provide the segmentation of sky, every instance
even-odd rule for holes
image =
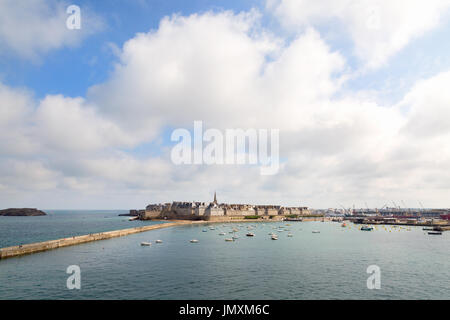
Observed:
[[[0,207],[36,207],[42,209],[121,209],[144,208],[147,204],[175,201],[211,201],[216,190],[219,202],[273,204],[319,208],[400,206],[437,208],[450,206],[450,40],[450,0],[324,0],[320,1],[306,0],[110,0],[106,1],[0,0]],[[172,162],[171,151],[175,144],[170,138],[175,129],[182,128],[192,132],[194,121],[202,121],[204,127],[224,132],[228,129],[278,129],[281,165],[277,175],[263,176],[256,165],[178,165]],[[80,7],[81,28],[70,30],[66,25],[70,4]]]

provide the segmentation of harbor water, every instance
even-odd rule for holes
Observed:
[[[334,222],[276,222],[270,223],[251,222],[184,226],[157,230],[38,253],[0,261],[0,299],[450,299],[450,233],[432,237],[418,227],[388,227],[378,226],[372,231],[361,231],[358,226],[350,223],[345,228]],[[4,217],[0,220],[0,239],[2,246],[54,239],[67,236],[127,228],[150,222],[127,221],[127,217],[117,217],[117,212],[100,212],[56,213],[46,221],[43,217],[18,218]],[[69,275],[65,272],[70,265],[79,265],[81,272],[81,289],[68,290],[66,284]],[[373,264],[380,268],[381,289],[369,289],[367,268]],[[232,242],[224,240],[234,235],[240,237]],[[271,240],[271,232],[278,234],[278,240]],[[152,242],[151,246],[141,246],[141,242]],[[247,232],[255,233],[255,237],[246,237]],[[191,239],[197,239],[199,243],[190,243]],[[230,233],[234,227],[238,232]],[[163,243],[155,243],[158,238]]]

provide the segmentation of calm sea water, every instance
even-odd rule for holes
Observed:
[[[286,223],[255,223],[215,225],[216,230],[210,230],[208,226],[183,226],[158,230],[39,253],[0,261],[0,299],[450,299],[450,232],[440,236],[429,236],[421,228],[401,229],[379,227],[372,232],[362,232],[353,225],[348,228],[342,228],[339,223],[305,222],[293,222],[288,227],[294,237],[287,237],[288,232],[277,232],[273,227]],[[81,290],[67,290],[66,285],[67,276],[66,270],[69,265],[78,265],[81,269]],[[369,265],[378,265],[381,270],[381,290],[369,290],[366,283],[368,276],[366,270]],[[224,242],[232,227],[238,227],[240,238],[234,242]],[[245,237],[249,224],[255,225],[255,238]],[[279,234],[279,241],[270,240],[268,233],[273,231]],[[140,244],[143,240],[153,242],[152,246],[143,248]],[[130,226],[119,218],[116,225]],[[163,239],[163,244],[154,244],[155,239]],[[198,239],[200,243],[190,243],[189,239]],[[221,231],[226,232],[226,236],[219,236]],[[320,229],[320,234],[311,232]]]
[[[129,217],[117,215],[129,212],[125,210],[100,210],[96,211],[78,210],[46,210],[47,216],[25,217],[10,217],[0,216],[0,248],[9,246],[57,239],[67,237],[122,229],[157,223],[160,222],[142,221],[128,221]]]

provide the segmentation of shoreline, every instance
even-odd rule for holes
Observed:
[[[282,220],[276,220],[274,221],[262,219],[242,219],[220,220],[168,220],[156,219],[153,221],[162,221],[166,223],[122,229],[84,235],[69,237],[58,239],[13,246],[0,248],[0,260],[56,249],[90,242],[110,239],[148,231],[186,225],[213,224],[236,223],[258,223],[285,222]],[[312,221],[324,221],[331,222],[331,219],[314,217],[309,218],[303,217],[303,222]],[[284,221],[288,223],[292,221]]]
[[[0,260],[30,254],[51,250],[59,248],[81,244],[96,241],[109,239],[153,230],[185,225],[196,224],[200,222],[192,221],[176,221],[172,222],[164,223],[153,225],[145,226],[123,229],[103,232],[71,237],[63,238],[55,240],[48,240],[46,241],[0,248]],[[204,221],[200,221],[201,224]]]
[[[0,260],[51,250],[90,242],[109,239],[153,230],[173,227],[185,225],[208,224],[227,223],[241,223],[246,222],[250,223],[263,222],[272,222],[267,220],[260,220],[240,219],[225,221],[190,220],[167,220],[155,219],[155,221],[164,221],[167,223],[123,229],[70,237],[33,243],[0,248]]]

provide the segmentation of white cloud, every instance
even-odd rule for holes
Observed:
[[[265,57],[277,47],[277,41],[258,34],[254,37],[248,34],[256,15],[252,13],[234,16],[230,11],[217,15],[209,13],[187,17],[175,16],[163,19],[157,31],[138,35],[125,43],[121,57],[121,61],[110,80],[105,84],[92,88],[90,97],[100,105],[107,106],[102,111],[109,114],[131,129],[146,127],[146,131],[139,134],[154,137],[160,127],[170,118],[173,125],[187,124],[194,118],[214,113],[217,118],[215,124],[224,118],[231,119],[233,112],[242,111],[242,97],[248,96],[253,81],[263,69]],[[245,101],[247,109],[251,103],[256,105],[259,101]]]
[[[81,8],[82,25],[80,30],[69,30],[66,26],[66,21],[69,16],[66,12],[69,3],[55,0],[31,0],[27,1],[3,0],[0,3],[0,54],[12,54],[36,61],[41,55],[53,50],[68,46],[71,47],[78,45],[82,39],[101,30],[104,26],[103,20],[92,12],[87,8]]]
[[[331,52],[318,33],[310,29],[286,46],[278,39],[264,32],[251,32],[256,18],[251,14],[234,15],[229,12],[217,14],[208,13],[198,16],[165,18],[157,31],[138,35],[124,45],[120,63],[109,81],[90,89],[89,99],[104,107],[99,110],[142,137],[153,138],[157,136],[160,128],[167,126],[191,126],[194,120],[201,119],[209,126],[221,128],[237,126],[251,127],[292,126],[298,128],[298,121],[308,122],[313,115],[316,103],[322,99],[326,99],[338,89],[342,80],[339,75],[345,64],[344,60],[339,54]]]
[[[56,151],[90,152],[109,147],[132,147],[135,143],[134,139],[128,135],[126,131],[121,130],[116,124],[103,118],[98,115],[94,106],[86,104],[83,98],[69,98],[58,95],[56,96],[52,95],[44,98],[40,103],[34,115],[35,127],[34,135],[44,146],[58,150]]]
[[[20,189],[20,184],[33,180],[36,190],[73,191],[68,197],[76,203],[75,193],[81,198],[94,195],[99,199],[90,201],[104,207],[143,206],[149,201],[204,200],[217,188],[221,201],[240,202],[278,203],[290,205],[335,206],[367,201],[371,206],[380,206],[389,201],[401,199],[412,205],[419,199],[427,205],[445,206],[450,158],[448,147],[448,109],[445,103],[450,99],[444,87],[450,82],[448,73],[444,73],[419,83],[396,106],[381,106],[366,96],[341,90],[341,85],[347,78],[347,65],[343,56],[331,50],[316,30],[308,28],[287,43],[260,28],[257,12],[236,15],[228,12],[165,18],[157,30],[140,34],[126,42],[119,56],[120,60],[107,82],[91,88],[87,98],[72,98],[52,94],[37,103],[25,92],[0,85],[0,132],[7,132],[13,127],[11,141],[20,141],[20,137],[34,147],[32,155],[10,150],[4,154],[8,160],[1,160],[0,174],[16,163],[18,170],[0,179],[0,189],[6,185]],[[161,139],[165,128],[182,127],[191,128],[194,120],[202,120],[208,128],[280,128],[281,156],[284,160],[279,174],[271,177],[260,177],[258,168],[245,166],[176,166],[171,163],[167,146],[155,145],[157,156],[143,156],[123,149]]]
[[[35,151],[35,146],[29,138],[30,124],[30,116],[34,106],[34,102],[30,94],[23,90],[14,90],[0,83],[0,156],[7,155],[28,154]]]
[[[450,98],[450,93],[448,89],[448,84],[450,84],[450,72],[443,72],[429,79],[423,80],[419,82],[407,93],[403,99],[397,106],[400,110],[409,114],[409,120],[404,129],[405,133],[416,139],[445,136],[449,138],[450,130],[450,108],[449,104]]]
[[[446,15],[450,6],[450,0],[433,0],[429,1],[415,0],[379,0],[375,1],[369,0],[354,1],[350,0],[332,0],[318,1],[296,0],[267,0],[267,6],[269,10],[274,10],[282,23],[287,27],[297,29],[305,26],[330,24],[339,21],[348,32],[354,43],[356,55],[370,68],[376,68],[386,63],[389,58],[398,52],[414,39],[419,37],[437,26],[444,15]]]

